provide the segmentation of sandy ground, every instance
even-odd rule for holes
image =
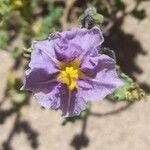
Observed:
[[[38,133],[37,137],[38,145],[37,150],[79,150],[78,145],[82,144],[81,149],[90,150],[149,150],[150,144],[150,119],[149,115],[150,111],[150,101],[142,101],[129,105],[123,102],[117,103],[112,103],[107,101],[103,101],[99,103],[94,103],[92,109],[93,112],[100,113],[101,115],[97,117],[92,115],[88,118],[85,132],[81,139],[77,138],[78,144],[74,143],[74,138],[81,134],[82,126],[82,122],[78,121],[73,124],[70,123],[63,127],[61,126],[62,120],[59,112],[44,110],[35,102],[34,98],[32,98],[31,105],[27,112],[26,116],[24,118],[29,121],[29,123],[32,127]],[[148,85],[150,85],[150,69],[149,65],[150,57],[150,9],[149,11],[150,5],[145,5],[148,11],[148,16],[144,21],[140,22],[130,16],[126,18],[124,23],[122,27],[122,30],[129,34],[132,33],[139,42],[146,53],[146,55],[138,54],[135,61],[140,68],[142,69],[142,73],[133,73],[139,83],[146,83],[148,92]],[[5,80],[6,74],[12,63],[12,61],[8,54],[5,52],[0,51],[0,90],[0,98],[2,98],[5,87],[6,78]],[[35,149],[30,146],[30,141],[28,136],[24,132],[20,132],[15,135],[11,142],[11,144],[14,150],[30,150]],[[0,150],[2,150],[1,144],[8,138],[10,131],[14,122],[14,115],[13,115],[7,119],[4,124],[0,124]],[[34,138],[34,136],[30,138]]]

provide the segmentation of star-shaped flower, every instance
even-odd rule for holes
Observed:
[[[56,33],[49,36],[47,40],[42,41],[38,41],[33,44],[33,51],[31,55],[31,60],[29,64],[29,68],[26,72],[26,77],[25,82],[22,89],[31,91],[39,103],[44,107],[48,109],[61,109],[63,117],[69,117],[78,115],[86,108],[86,104],[91,101],[99,101],[105,98],[109,94],[110,94],[118,87],[122,85],[122,83],[117,74],[115,68],[115,61],[107,55],[102,54],[98,54],[98,50],[99,50],[103,41],[103,37],[101,32],[99,28],[93,27],[92,29],[80,28],[73,29],[73,30],[60,33]]]

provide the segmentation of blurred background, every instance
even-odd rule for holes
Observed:
[[[78,18],[84,11],[88,7],[92,6],[96,7],[97,11],[105,17],[103,25],[101,27],[105,38],[104,47],[109,47],[116,52],[117,62],[123,71],[135,80],[148,95],[150,94],[150,69],[149,65],[150,61],[150,0],[0,0],[0,150],[61,150],[121,150],[149,150],[150,144],[150,119],[149,115],[150,109],[150,102],[145,100],[133,103],[121,102],[114,102],[106,100],[92,104],[92,109],[89,117],[83,120],[78,120],[74,122],[70,122],[64,125],[59,111],[46,110],[40,107],[29,93],[20,91],[24,76],[24,71],[27,67],[29,59],[23,58],[23,52],[24,48],[29,48],[33,40],[41,40],[46,38],[51,32],[68,30],[78,26]]]

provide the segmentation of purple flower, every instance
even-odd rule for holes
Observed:
[[[109,94],[111,94],[117,87],[122,85],[122,83],[118,77],[115,68],[115,61],[111,58],[106,55],[102,54],[98,54],[98,50],[99,50],[103,41],[103,37],[101,31],[96,27],[89,29],[82,29],[78,28],[68,31],[60,33],[56,33],[49,36],[47,40],[42,41],[38,41],[33,44],[34,49],[31,55],[31,60],[29,64],[29,68],[26,72],[26,79],[24,85],[21,89],[32,91],[39,104],[48,109],[61,109],[64,117],[69,117],[77,115],[86,108],[87,102],[92,101],[99,101],[103,99]]]

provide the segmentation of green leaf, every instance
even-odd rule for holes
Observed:
[[[46,39],[48,35],[52,32],[53,32],[54,28],[57,29],[58,27],[60,31],[59,17],[60,18],[62,14],[62,8],[58,7],[50,6],[49,8],[49,12],[47,16],[43,19],[43,22],[41,26],[40,31],[36,38],[37,40],[41,40]]]
[[[125,10],[126,6],[124,2],[121,0],[115,0],[115,5],[118,11],[119,10]]]
[[[7,46],[9,39],[9,37],[8,32],[2,29],[0,31],[0,46],[1,48],[5,48]]]
[[[110,95],[109,98],[116,101],[121,101],[128,100],[128,98],[126,94],[128,90],[129,90],[131,85],[133,82],[133,80],[126,75],[122,73],[120,77],[121,80],[123,81],[124,85],[116,89],[113,93],[113,94]]]
[[[141,20],[145,18],[146,17],[146,13],[144,9],[140,10],[134,9],[131,13],[133,17],[138,18],[136,19]]]
[[[131,101],[136,101],[140,100],[145,97],[145,92],[139,87],[137,83],[136,83],[128,76],[123,73],[122,72],[119,76],[123,83],[124,83],[123,86],[120,87],[115,90],[112,94],[108,96],[108,98],[114,101],[128,101],[133,102]]]

